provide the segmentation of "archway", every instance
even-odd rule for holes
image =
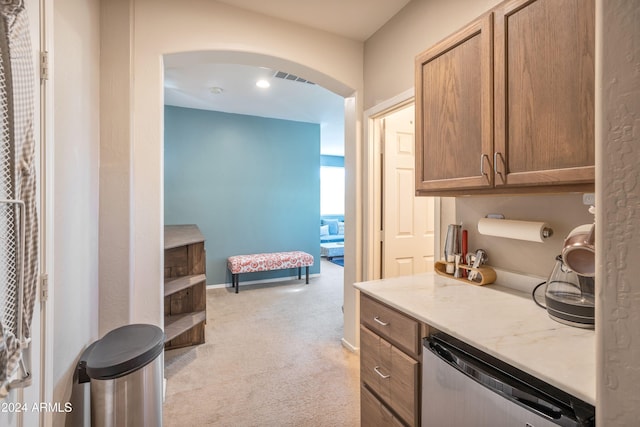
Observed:
[[[262,54],[234,51],[190,51],[163,55],[163,61],[165,74],[169,74],[174,67],[201,67],[208,64],[232,64],[281,70],[296,74],[344,98],[344,115],[349,124],[345,124],[346,131],[344,137],[345,148],[351,144],[351,152],[357,153],[356,146],[357,133],[355,129],[357,125],[355,119],[357,115],[356,104],[353,94],[354,90],[325,74],[300,64],[281,58]],[[348,279],[349,274],[353,276],[360,273],[356,267],[355,256],[346,256],[351,259],[351,263],[347,262],[345,270],[344,309],[345,338],[343,341],[346,347],[353,350],[357,341],[354,337],[353,332],[357,327],[357,310],[354,291],[351,285],[356,279]],[[345,153],[345,168],[351,177],[357,177],[356,159]],[[354,218],[351,222],[355,231],[357,227],[356,213],[347,204],[345,218]],[[356,240],[346,236],[346,247],[356,246]],[[354,181],[351,186],[356,186]],[[351,196],[354,203],[355,198]]]

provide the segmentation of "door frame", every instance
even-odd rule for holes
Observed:
[[[388,99],[365,111],[363,116],[364,166],[364,181],[363,204],[365,208],[363,216],[363,280],[374,280],[380,278],[381,251],[379,243],[381,239],[380,233],[381,227],[381,177],[382,165],[380,159],[381,152],[380,123],[383,118],[414,103],[415,99],[415,89],[411,88],[393,97]],[[434,201],[435,205],[434,230],[435,230],[434,243],[436,254],[441,245],[440,239],[441,219],[441,200],[437,196]]]
[[[54,115],[53,76],[49,65],[49,76],[43,80],[38,72],[39,83],[36,87],[40,94],[39,113],[40,128],[39,139],[40,172],[39,181],[39,212],[40,224],[38,296],[34,310],[38,310],[40,315],[40,355],[39,366],[40,376],[38,393],[40,402],[53,402],[54,382],[53,370],[54,360],[54,338],[53,334],[54,316],[53,304],[54,294],[54,288],[48,284],[54,283],[53,269],[54,261],[53,200],[54,170],[53,119]],[[53,3],[49,0],[38,0],[39,8],[39,38],[37,48],[34,42],[34,48],[39,58],[42,52],[47,52],[51,65],[53,54]],[[53,412],[43,411],[39,415],[39,426],[49,426],[53,424]]]

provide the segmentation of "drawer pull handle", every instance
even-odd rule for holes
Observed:
[[[381,325],[382,326],[388,326],[389,324],[389,322],[385,322],[381,320],[380,320],[379,316],[375,316],[377,317],[374,317],[374,321]]]
[[[374,366],[374,370],[381,378],[386,379],[390,378],[390,375],[384,375],[384,374],[380,372],[379,367],[380,366],[376,366],[375,368]]]

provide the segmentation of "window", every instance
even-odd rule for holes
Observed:
[[[345,187],[345,178],[344,167],[340,167],[320,166],[320,190],[321,196],[320,201],[321,211],[321,215],[344,215]]]

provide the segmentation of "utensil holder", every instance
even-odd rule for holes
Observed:
[[[497,275],[494,269],[488,266],[484,266],[475,268],[465,264],[460,264],[459,268],[469,271],[475,271],[478,273],[476,277],[480,280],[472,281],[465,278],[457,278],[450,274],[446,274],[446,262],[440,261],[436,261],[434,267],[435,272],[440,275],[446,277],[469,284],[478,285],[486,285],[494,283],[497,277]]]

